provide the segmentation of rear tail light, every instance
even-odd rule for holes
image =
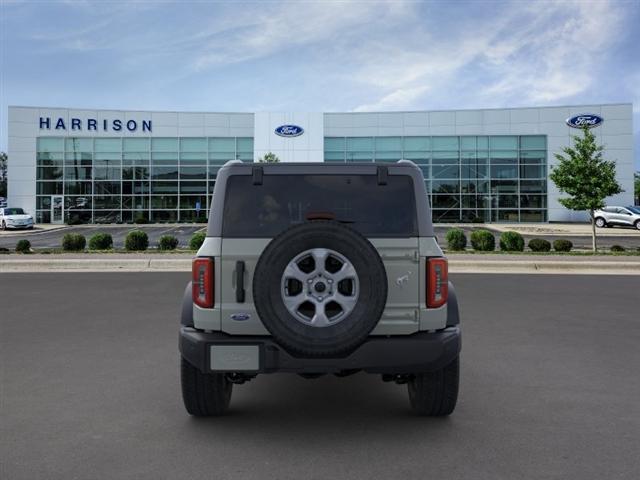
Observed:
[[[203,308],[212,308],[214,305],[214,263],[212,258],[194,258],[192,265],[192,299],[195,304]]]
[[[429,258],[427,261],[427,299],[426,303],[428,308],[436,308],[440,307],[446,303],[448,298],[448,263],[446,258]]]

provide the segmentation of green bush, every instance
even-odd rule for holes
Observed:
[[[572,242],[568,240],[564,239],[558,239],[553,242],[553,247],[555,251],[560,252],[570,252],[573,246]]]
[[[484,229],[479,229],[472,232],[470,238],[473,249],[479,251],[493,251],[495,248],[495,238],[493,234],[489,231]]]
[[[62,245],[64,251],[81,251],[85,249],[86,243],[86,239],[83,235],[74,233],[69,233],[64,235]]]
[[[612,245],[611,250],[611,252],[625,252],[626,250],[623,246],[619,245],[615,244],[617,245]]]
[[[89,239],[89,249],[94,250],[107,250],[113,248],[113,244],[112,235],[105,233],[97,233]]]
[[[447,242],[448,249],[454,251],[461,251],[465,249],[467,244],[467,239],[465,235],[463,230],[458,228],[454,228],[449,230],[448,230],[445,237]]]
[[[190,240],[189,245],[191,250],[197,250],[200,248],[204,241],[206,237],[206,233],[204,232],[197,232],[195,233],[194,233]]]
[[[165,235],[160,237],[158,244],[159,250],[175,250],[179,242],[177,237],[170,235]]]
[[[135,219],[135,223],[138,224],[148,224],[149,222],[148,218],[143,216],[140,216]]]
[[[500,239],[500,249],[503,251],[523,251],[525,243],[524,239],[520,233],[513,231],[506,231],[501,234]]]
[[[531,250],[535,252],[549,252],[551,249],[551,243],[544,239],[535,238],[529,241],[528,245]]]
[[[31,245],[29,240],[23,239],[17,242],[15,249],[16,252],[23,253],[30,253],[31,251]]]
[[[143,251],[147,249],[148,245],[148,235],[144,231],[138,230],[133,230],[126,235],[125,242],[125,246],[126,250],[131,251]]]

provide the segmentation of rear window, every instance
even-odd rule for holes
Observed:
[[[406,175],[390,175],[386,185],[378,185],[377,175],[264,175],[262,185],[253,185],[252,176],[233,175],[228,178],[223,218],[223,236],[234,237],[271,238],[291,226],[305,222],[310,218],[331,218],[348,225],[368,237],[404,237],[417,236],[417,219],[412,178]]]

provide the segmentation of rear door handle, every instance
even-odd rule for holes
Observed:
[[[244,276],[245,272],[245,261],[236,261],[236,302],[241,303],[245,302]]]

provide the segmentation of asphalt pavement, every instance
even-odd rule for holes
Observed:
[[[513,275],[452,275],[461,305],[463,336],[461,392],[457,409],[449,419],[416,418],[409,411],[406,387],[381,382],[380,377],[361,374],[343,378],[327,376],[312,381],[290,374],[263,375],[235,389],[228,417],[196,420],[184,412],[179,389],[177,335],[179,302],[189,273],[56,273],[0,274],[0,360],[1,370],[0,478],[5,479],[296,479],[537,479],[637,479],[640,471],[640,354],[639,279],[627,276]]]

